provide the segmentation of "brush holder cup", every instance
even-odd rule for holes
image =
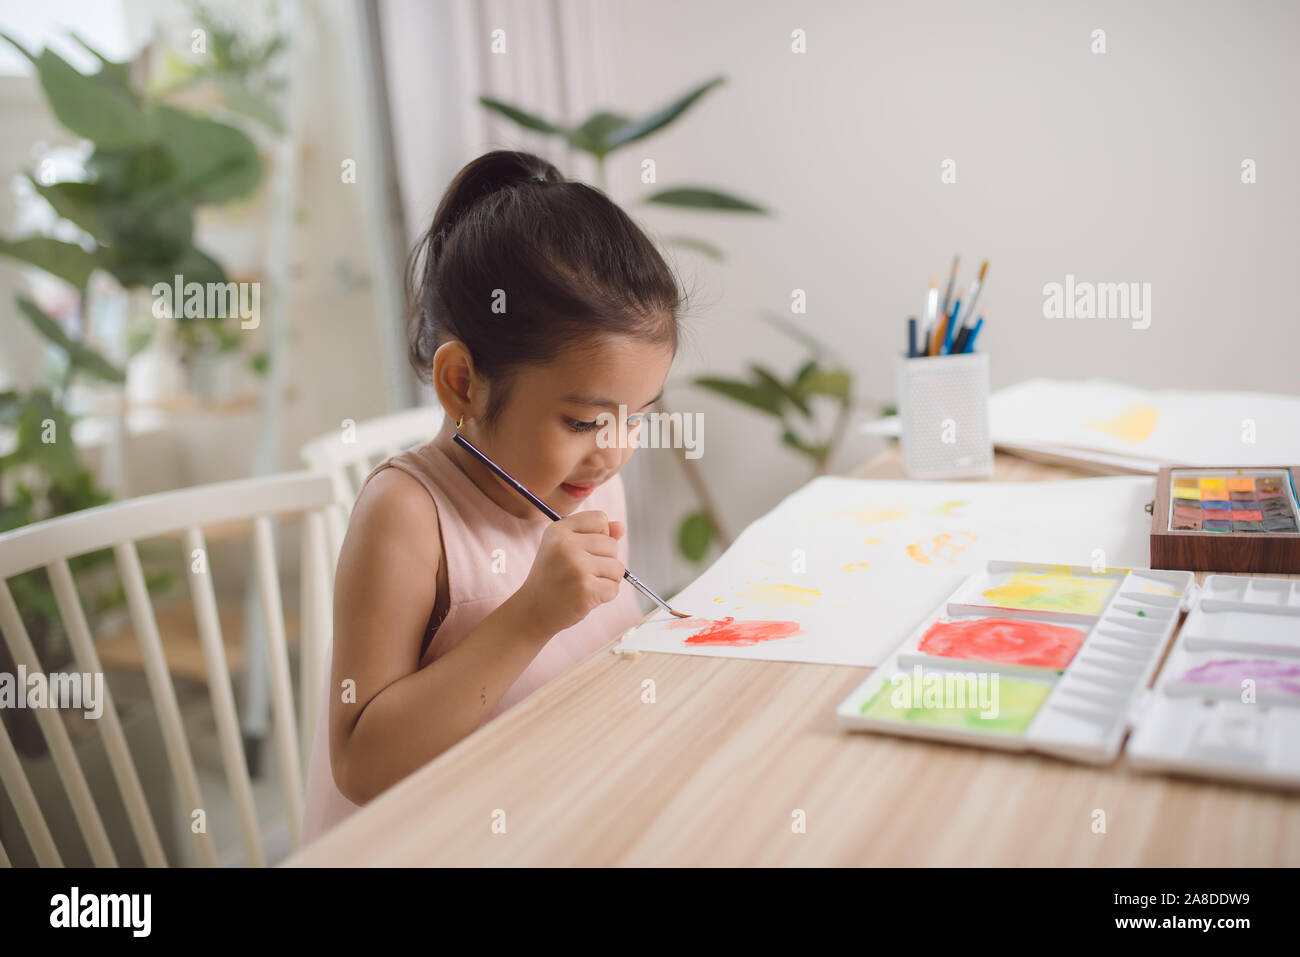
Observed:
[[[987,353],[966,353],[922,358],[899,357],[897,361],[897,391],[901,454],[904,470],[909,477],[919,479],[948,479],[986,477],[993,475],[993,451],[989,428],[989,374]]]

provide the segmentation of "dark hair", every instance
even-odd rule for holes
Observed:
[[[479,372],[492,382],[484,424],[496,421],[508,396],[512,371],[522,366],[551,360],[563,351],[586,347],[603,334],[621,334],[678,347],[678,313],[683,300],[676,278],[652,242],[628,216],[602,192],[583,183],[567,180],[552,164],[530,153],[494,150],[475,159],[460,170],[444,194],[430,226],[412,252],[406,270],[409,358],[422,381],[431,382],[433,352],[450,337],[465,343]],[[492,310],[501,290],[505,294],[505,312]]]

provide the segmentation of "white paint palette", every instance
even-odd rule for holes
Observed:
[[[836,710],[838,722],[844,728],[919,737],[1009,750],[1038,751],[1088,763],[1108,763],[1120,752],[1134,703],[1141,699],[1176,628],[1182,604],[1194,586],[1191,572],[1138,570],[990,561],[982,571],[968,577]]]
[[[1137,727],[1127,749],[1133,764],[1142,768],[1300,788],[1300,581],[1241,576],[1209,575],[1203,583],[1156,686],[1143,703]]]

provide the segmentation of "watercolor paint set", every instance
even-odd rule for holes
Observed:
[[[1293,787],[1300,786],[1300,581],[1210,574],[1202,583],[1155,687],[1140,707],[1136,728],[1126,750],[1135,767]]]
[[[1116,759],[1131,729],[1127,751],[1135,767],[1300,788],[1300,580],[1211,575],[1198,587],[1191,572],[1116,568],[1102,569],[993,561],[969,578],[836,708],[840,727],[1011,750],[1040,752],[1100,765]],[[1190,611],[1180,630],[1178,620],[1184,610]],[[1167,662],[1161,660],[1176,634]]]
[[[1192,573],[1108,568],[1097,572],[1085,567],[990,561],[983,570],[971,576],[836,709],[840,726],[1016,750],[1040,751],[1084,762],[1105,763],[1115,759],[1126,733],[1132,705],[1147,686],[1176,627],[1182,604],[1195,584]]]
[[[1300,468],[1203,468],[1163,467],[1158,473],[1156,498],[1153,504],[1150,550],[1152,568],[1168,569],[1300,573],[1300,511],[1296,491]]]

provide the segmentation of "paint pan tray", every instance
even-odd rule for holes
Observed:
[[[1109,763],[1120,751],[1134,707],[1146,691],[1177,624],[1182,605],[1194,588],[1191,572],[1138,570],[990,561],[982,571],[968,577],[835,711],[842,727],[1013,750],[1038,751],[1089,763]]]
[[[1153,770],[1300,788],[1300,581],[1274,578],[1210,575],[1204,580],[1153,691],[1144,696],[1127,753],[1134,766]]]

